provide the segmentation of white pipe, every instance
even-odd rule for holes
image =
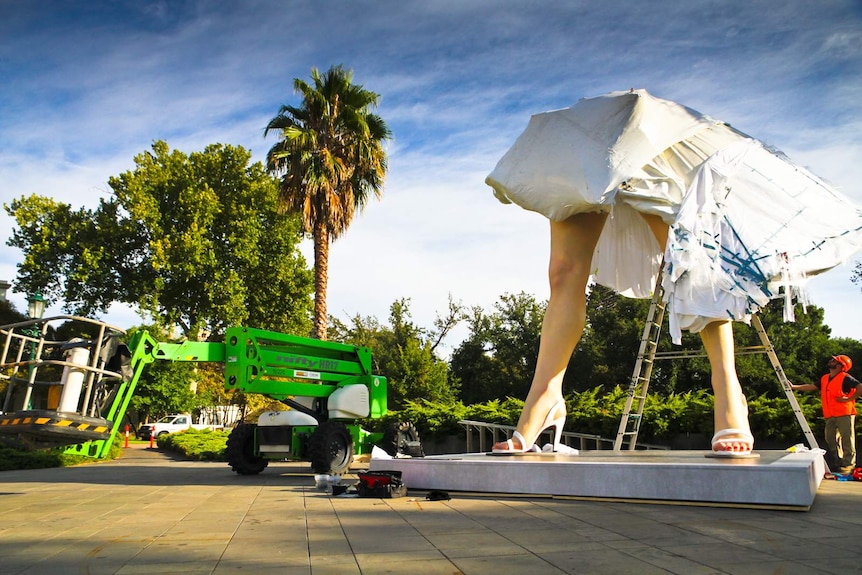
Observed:
[[[66,365],[64,368],[61,381],[63,387],[59,404],[57,410],[61,412],[73,413],[77,411],[86,370]],[[86,347],[76,347],[70,349],[65,352],[66,361],[76,365],[87,366],[90,352]]]

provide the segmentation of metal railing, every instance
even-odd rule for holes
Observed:
[[[488,452],[494,443],[508,439],[517,428],[513,426],[469,420],[463,420],[458,422],[466,431],[466,440],[467,452]],[[581,450],[613,450],[614,440],[596,435],[564,431],[560,441],[567,446]],[[553,441],[553,429],[543,431],[536,443],[540,445]],[[668,447],[642,443],[638,443],[637,447],[643,449],[651,449],[668,450]],[[478,436],[478,446],[475,440]],[[490,443],[486,442],[490,438]],[[543,441],[546,437],[547,441]]]

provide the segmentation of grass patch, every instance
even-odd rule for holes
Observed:
[[[159,448],[175,452],[188,459],[203,461],[226,461],[224,454],[229,431],[189,430],[184,432],[163,436],[156,441]],[[30,451],[8,446],[0,445],[0,471],[53,468],[95,463],[104,460],[77,455],[63,454],[63,448]],[[118,432],[106,460],[116,459],[122,454],[125,437]],[[130,444],[148,444],[150,441],[130,440]]]

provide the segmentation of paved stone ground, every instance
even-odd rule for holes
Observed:
[[[155,450],[131,447],[120,460],[72,468],[0,472],[0,574],[270,574],[457,574],[480,575],[583,573],[778,574],[862,572],[862,482],[823,481],[810,511],[781,511],[513,497],[453,495],[450,501],[426,501],[422,491],[397,499],[333,497],[316,490],[307,464],[275,463],[258,476],[239,477],[224,464],[179,461]]]

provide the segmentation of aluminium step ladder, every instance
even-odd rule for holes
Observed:
[[[627,450],[634,450],[641,423],[651,375],[654,362],[660,359],[674,359],[698,357],[706,357],[705,352],[697,350],[685,350],[666,352],[657,352],[657,346],[666,307],[663,297],[664,292],[661,283],[661,273],[659,273],[642,336],[624,408],[613,449],[618,452],[626,441]],[[751,322],[757,333],[761,342],[761,346],[751,346],[735,349],[735,355],[758,353],[766,353],[799,424],[809,447],[813,450],[819,449],[818,443],[801,409],[766,331],[757,315],[753,315]]]
[[[642,335],[632,377],[629,385],[624,409],[620,424],[614,444],[614,451],[619,451],[624,440],[628,438],[628,450],[634,450],[636,445],[653,367],[656,358],[658,341],[667,304],[663,300],[663,290],[661,286],[661,272],[658,278]]]
[[[795,416],[802,430],[809,447],[813,450],[819,449],[818,443],[801,409],[793,391],[780,363],[766,331],[757,315],[752,315],[752,324],[757,332],[762,344],[763,349],[769,359],[781,386],[787,398],[790,403]]]

